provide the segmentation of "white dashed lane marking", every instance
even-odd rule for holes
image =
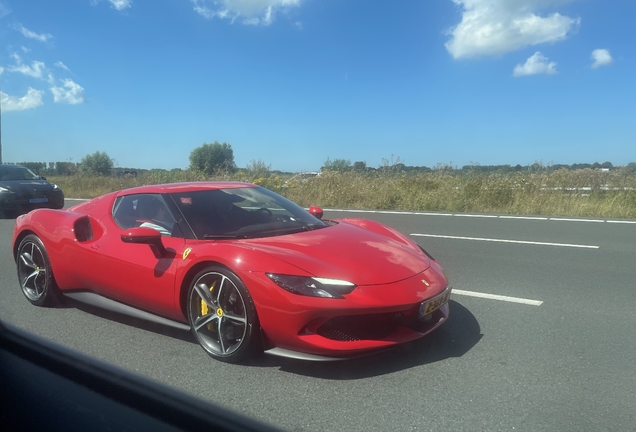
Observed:
[[[436,238],[453,239],[466,240],[479,241],[492,242],[507,243],[520,244],[537,245],[546,246],[565,247],[576,248],[597,249],[601,248],[599,246],[558,243],[538,242],[532,241],[512,240],[502,239],[482,238],[472,237],[454,236],[442,235],[428,234],[412,233],[411,236],[426,237]]]
[[[540,306],[544,301],[533,300],[515,297],[506,296],[498,295],[476,292],[461,290],[453,289],[452,294],[468,296],[488,299],[508,302],[517,303],[535,306]]]

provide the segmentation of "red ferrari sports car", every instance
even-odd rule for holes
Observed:
[[[229,182],[199,182],[146,186],[114,192],[63,210],[39,209],[16,218],[12,245],[21,290],[32,305],[51,306],[64,296],[129,315],[190,330],[207,353],[215,359],[234,363],[262,351],[298,358],[321,360],[347,358],[418,339],[440,326],[449,317],[448,301],[451,289],[442,268],[422,247],[392,228],[370,220],[345,218],[323,221],[321,208],[311,207],[309,212],[271,191],[252,184]]]

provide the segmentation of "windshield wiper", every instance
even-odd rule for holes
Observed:
[[[203,238],[206,239],[228,239],[247,238],[243,235],[233,234],[228,234],[224,233],[222,234],[204,234]]]
[[[311,231],[319,229],[325,228],[329,225],[310,224],[306,225],[305,226],[305,227],[307,231]]]

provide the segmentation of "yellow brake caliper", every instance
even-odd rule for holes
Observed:
[[[207,303],[202,299],[201,302],[201,316],[204,316],[208,314],[209,310]],[[209,289],[211,293],[213,292],[216,284],[216,280]],[[207,326],[208,330],[213,331],[213,327],[211,322]]]

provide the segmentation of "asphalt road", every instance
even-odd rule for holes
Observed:
[[[247,365],[230,365],[211,360],[187,333],[108,314],[73,304],[61,309],[43,309],[29,305],[19,289],[10,250],[13,220],[0,220],[0,318],[43,337],[282,428],[294,431],[344,430],[357,431],[634,431],[636,420],[636,223],[461,216],[432,214],[358,213],[326,210],[325,217],[363,217],[379,220],[411,236],[441,262],[458,294],[452,295],[450,320],[430,337],[399,349],[356,360],[331,363],[304,362],[265,356]],[[474,297],[483,294],[502,296],[497,298]]]

